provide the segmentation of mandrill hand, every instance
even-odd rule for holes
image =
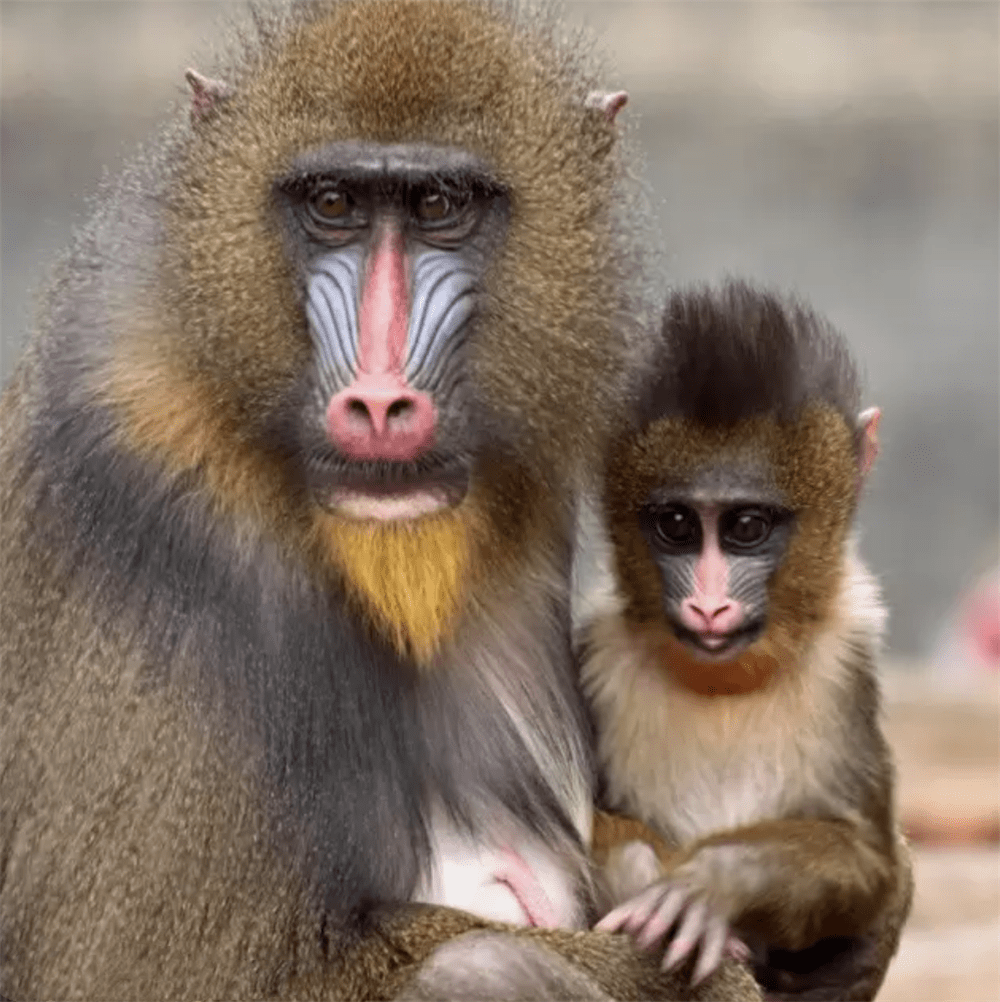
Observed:
[[[730,928],[728,910],[714,904],[705,884],[700,880],[696,857],[673,871],[670,877],[657,881],[607,914],[594,928],[608,932],[623,931],[633,936],[638,946],[650,950],[669,935],[669,944],[662,963],[663,970],[670,970],[678,966],[700,945],[699,956],[692,975],[692,983],[697,984],[714,971],[726,955],[740,962],[749,962],[751,950]]]

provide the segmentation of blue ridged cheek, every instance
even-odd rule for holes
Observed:
[[[406,351],[402,374],[412,388],[433,392],[440,387],[457,353],[466,340],[476,304],[477,275],[457,251],[424,251],[413,259],[411,285],[411,307]],[[317,355],[321,390],[329,397],[352,384],[358,373],[359,333],[359,306],[365,259],[364,246],[348,246],[318,258],[312,268],[307,286],[306,311],[310,334]]]
[[[407,380],[413,387],[433,392],[439,388],[456,354],[467,338],[476,303],[477,275],[457,251],[426,251],[417,257],[413,269],[413,302],[409,326],[405,373]]]
[[[318,258],[314,263],[307,286],[306,311],[310,334],[317,354],[320,385],[328,398],[352,383],[356,377],[359,337],[359,303],[365,249],[361,246],[349,246]]]

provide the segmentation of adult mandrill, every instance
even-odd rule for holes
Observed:
[[[659,972],[621,937],[572,931],[591,918],[585,843],[589,835],[590,759],[568,653],[567,580],[570,487],[580,458],[600,448],[628,344],[619,319],[630,304],[629,248],[620,240],[621,170],[612,121],[620,96],[592,97],[578,52],[559,43],[554,26],[475,3],[311,3],[257,18],[259,36],[217,82],[192,72],[193,110],[115,187],[62,266],[41,329],[3,397],[2,498],[2,994],[12,998],[376,998],[399,997],[759,998],[747,975],[732,967],[697,994]]]

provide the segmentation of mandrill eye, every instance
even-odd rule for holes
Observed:
[[[423,194],[418,198],[415,209],[417,218],[422,222],[431,223],[439,222],[447,218],[452,210],[451,202],[445,194],[437,192]]]
[[[771,515],[765,510],[758,508],[741,508],[725,513],[720,520],[720,538],[724,543],[736,548],[750,548],[765,542],[770,535],[773,522]]]
[[[313,237],[325,243],[339,246],[348,242],[355,236],[357,231],[367,226],[367,216],[352,195],[341,187],[326,181],[320,181],[304,194],[302,204],[304,208],[303,217],[307,228]]]
[[[410,192],[409,211],[419,239],[431,245],[450,249],[458,246],[472,233],[480,216],[474,198],[470,192],[451,187],[416,187]]]
[[[310,209],[316,220],[322,223],[338,222],[348,215],[351,208],[351,203],[348,195],[335,188],[328,188],[315,193],[310,200]]]
[[[666,549],[689,548],[700,545],[701,535],[700,521],[695,511],[685,506],[675,505],[654,512],[652,521],[656,542]]]

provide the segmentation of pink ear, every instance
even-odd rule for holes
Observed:
[[[609,92],[593,91],[586,98],[584,102],[585,107],[600,111],[608,123],[613,123],[621,109],[627,104],[629,97],[627,91]]]
[[[214,114],[218,107],[232,95],[232,88],[223,81],[212,79],[204,76],[190,67],[185,73],[185,78],[191,89],[192,97],[190,112],[191,122],[196,125],[208,119]]]
[[[867,477],[879,453],[878,427],[882,414],[880,408],[874,407],[865,410],[857,417],[862,438],[859,460],[859,473],[862,480]]]

